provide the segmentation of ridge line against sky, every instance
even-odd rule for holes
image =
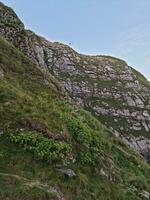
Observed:
[[[149,24],[150,18],[150,1],[148,0],[96,0],[47,0],[41,1],[33,0],[2,0],[2,2],[8,6],[12,7],[24,24],[26,28],[32,30],[36,33],[46,38],[51,41],[57,41],[68,44],[71,43],[71,47],[82,54],[95,55],[108,55],[117,57],[125,60],[128,64],[141,72],[150,80],[150,28]]]

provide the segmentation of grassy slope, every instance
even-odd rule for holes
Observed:
[[[148,80],[139,72],[133,68],[131,66],[131,69],[136,77],[140,83],[142,85],[148,88],[150,88],[150,85]]]
[[[45,84],[45,79],[39,69],[27,59],[18,51],[4,40],[0,39],[0,67],[4,72],[4,78],[0,80],[0,130],[2,134],[0,137],[0,199],[4,200],[8,199],[13,200],[25,199],[29,200],[37,199],[42,200],[58,198],[59,190],[64,194],[66,199],[80,200],[107,199],[123,200],[128,199],[143,199],[140,193],[144,190],[149,191],[150,185],[150,168],[139,155],[129,149],[117,139],[113,138],[107,129],[103,126],[93,117],[87,112],[83,110],[79,110],[72,107],[63,101],[59,85],[50,77],[46,77],[50,84]],[[23,133],[40,134],[45,127],[55,135],[64,136],[65,139],[61,139],[61,142],[71,146],[71,154],[76,160],[75,164],[69,160],[66,167],[74,170],[77,176],[71,179],[57,171],[55,167],[56,163],[60,163],[64,165],[63,159],[52,163],[45,158],[38,157],[36,153],[32,153],[26,150],[23,145],[19,145],[10,141],[9,134],[15,132],[18,134],[24,129]],[[34,124],[34,128],[23,122],[30,119]],[[53,186],[58,192],[50,192]],[[54,143],[60,145],[60,140]],[[42,188],[40,184],[45,184]]]

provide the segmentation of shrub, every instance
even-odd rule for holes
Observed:
[[[68,123],[68,129],[69,131],[72,135],[75,140],[81,144],[85,144],[86,145],[87,143],[87,146],[92,139],[92,136],[88,127],[78,120],[75,119]]]
[[[85,165],[87,164],[94,165],[98,162],[98,158],[100,154],[101,145],[101,141],[99,135],[95,134],[97,133],[92,133],[91,129],[86,125],[80,121],[76,119],[72,119],[74,120],[69,121],[67,127],[73,138],[78,146],[78,148],[76,148],[78,157],[78,159],[81,163]]]
[[[5,23],[6,26],[13,28],[18,28],[16,27],[20,25],[20,23],[21,22],[17,21],[13,20],[15,21],[8,19],[7,20]]]
[[[15,143],[22,147],[26,150],[32,153],[39,159],[44,160],[48,162],[58,161],[62,161],[62,162],[68,159],[69,159],[69,155],[71,154],[71,148],[69,144],[62,142],[57,143],[51,139],[46,138],[43,136],[39,134],[31,132],[22,132],[20,133],[16,132],[14,133],[10,133],[8,136],[11,142]]]

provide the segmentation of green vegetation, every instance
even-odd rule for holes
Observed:
[[[6,198],[7,196],[7,199],[16,200],[24,199],[25,200],[32,200],[34,199],[39,200],[52,199],[56,199],[56,195],[53,193],[48,191],[48,189],[43,187],[43,188],[37,185],[32,187],[32,184],[34,184],[34,182],[28,182],[24,181],[24,184],[22,184],[23,180],[20,180],[20,178],[14,176],[10,176],[6,174],[4,175],[0,175],[0,196],[1,200],[6,200]]]
[[[131,67],[132,70],[134,74],[141,84],[146,87],[150,87],[150,85],[147,79],[139,72],[133,68]]]
[[[46,138],[40,135],[35,133],[26,132],[22,132],[20,133],[10,133],[8,137],[10,138],[10,141],[18,144],[26,150],[34,154],[34,156],[38,158],[39,159],[49,162],[65,162],[65,161],[70,154],[70,150],[71,150],[69,145],[65,143],[61,142],[57,143],[55,142],[51,139]]]
[[[14,28],[17,28],[18,25],[20,25],[20,21],[13,21],[9,19],[8,19],[5,24],[6,26]]]
[[[83,164],[96,165],[99,159],[98,159],[100,155],[101,149],[101,138],[99,134],[93,133],[92,134],[92,130],[87,126],[78,120],[75,119],[68,123],[68,129],[76,143],[77,144],[78,144],[77,150],[78,154],[78,159],[81,164]]]

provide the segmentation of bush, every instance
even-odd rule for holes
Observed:
[[[15,133],[10,133],[8,136],[11,142],[15,143],[22,147],[26,150],[32,153],[39,159],[47,161],[47,162],[60,161],[62,162],[68,159],[69,159],[69,155],[71,154],[71,148],[69,144],[61,142],[58,143],[39,134],[31,132],[23,132],[19,133],[17,132]]]
[[[20,25],[20,22],[18,21],[13,20],[15,21],[13,21],[9,19],[7,19],[7,21],[5,23],[6,26],[13,28],[18,28],[16,27]]]
[[[81,163],[85,165],[87,164],[94,165],[98,162],[98,158],[100,154],[101,146],[101,141],[99,135],[96,135],[98,134],[92,132],[90,128],[80,121],[76,119],[72,119],[74,120],[69,121],[67,127],[73,138],[78,146],[78,148],[76,148],[78,157],[78,159]]]
[[[75,120],[70,121],[68,124],[68,129],[69,131],[72,135],[75,140],[81,144],[83,144],[88,145],[92,139],[92,136],[88,127],[78,120],[75,119]]]

